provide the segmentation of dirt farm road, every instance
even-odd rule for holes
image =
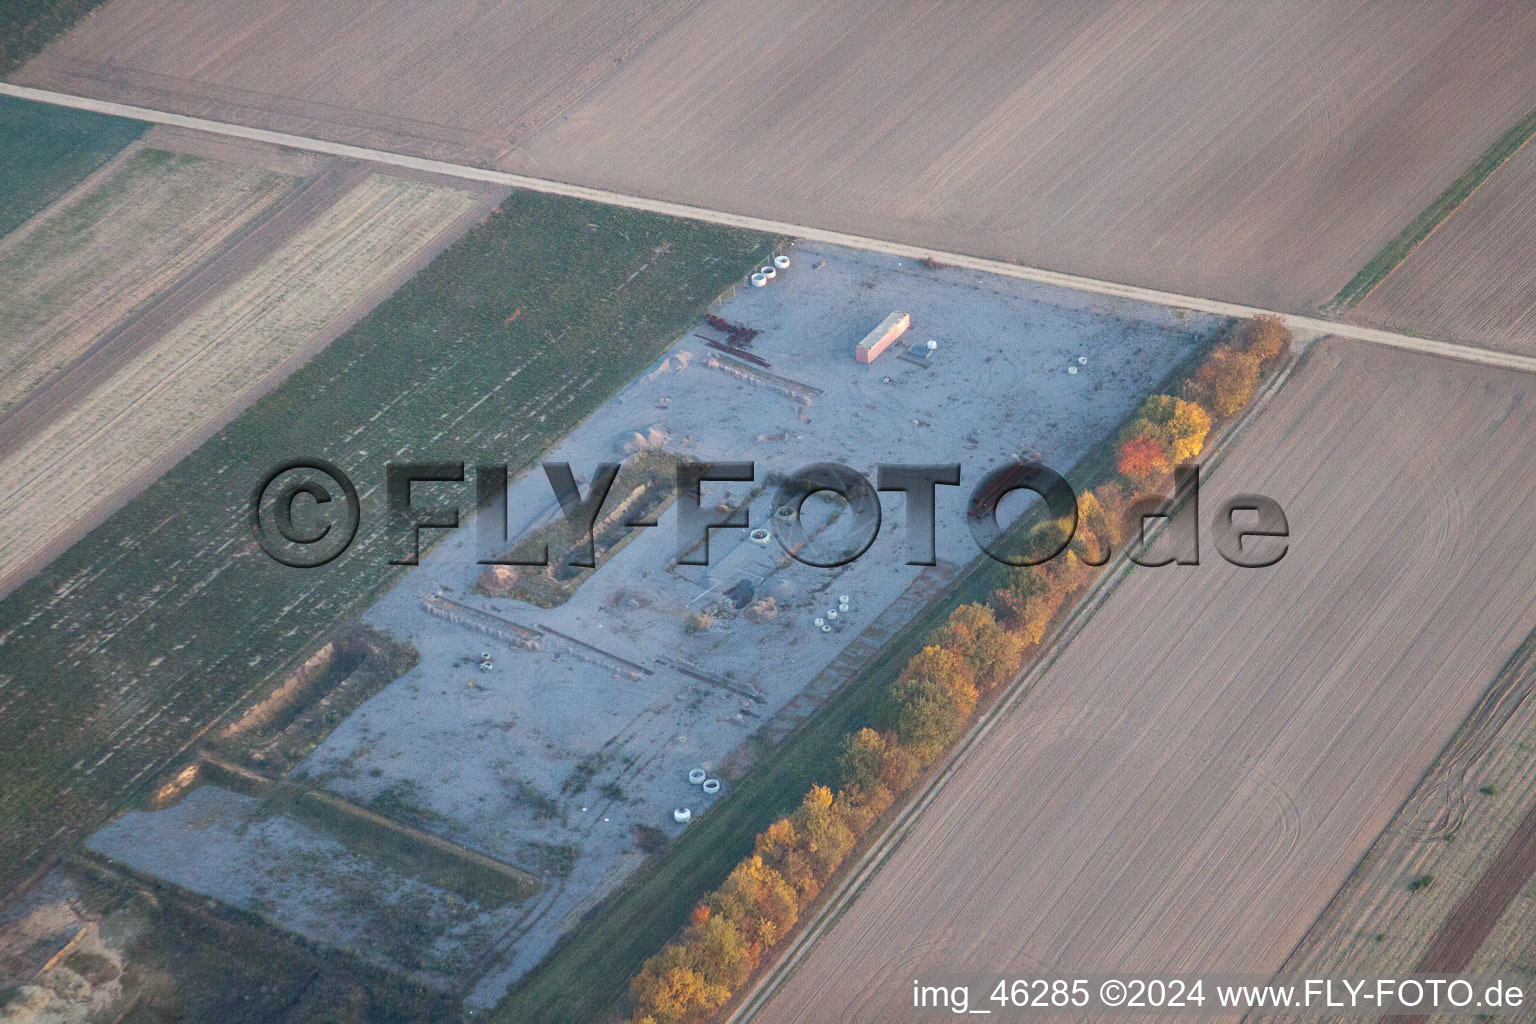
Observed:
[[[1088,293],[1238,318],[1273,312],[1281,314],[1299,336],[1316,336],[1325,334],[1437,356],[1528,372],[1536,372],[1536,358],[1418,337],[1309,316],[1072,275],[1044,269],[782,222],[471,166],[372,149],[0,82],[1,95],[287,147],[292,149],[359,160],[385,166],[575,198],[666,215],[821,242],[912,259],[929,258],[951,266],[1004,275]]]

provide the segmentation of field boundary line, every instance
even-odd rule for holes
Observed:
[[[0,81],[0,95],[270,144],[483,183],[488,183],[775,235],[788,236],[909,259],[930,259],[951,266],[1066,288],[1075,291],[1234,318],[1248,318],[1264,314],[1280,315],[1297,335],[1326,334],[1431,355],[1536,374],[1536,357],[1410,336],[1396,332],[1203,297],[1180,294],[820,228],[637,196],[564,182],[368,148],[24,86]]]
[[[1501,168],[1516,156],[1536,135],[1536,110],[1532,110],[1508,129],[1397,235],[1386,244],[1340,291],[1327,305],[1332,308],[1349,309],[1359,305],[1367,299],[1399,268],[1463,208]]]

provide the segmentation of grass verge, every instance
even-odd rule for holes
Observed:
[[[1505,133],[1468,168],[1456,181],[1355,275],[1329,303],[1332,308],[1348,308],[1360,303],[1498,169],[1536,135],[1536,110],[1533,110]]]

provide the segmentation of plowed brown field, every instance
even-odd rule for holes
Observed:
[[[911,979],[942,974],[1137,971],[1265,972],[1278,968],[1536,623],[1536,520],[1527,513],[1536,491],[1527,453],[1536,441],[1536,417],[1522,376],[1336,342],[1321,342],[1291,382],[1241,435],[1201,494],[1207,518],[1225,494],[1256,490],[1283,504],[1293,528],[1289,555],[1263,571],[1233,568],[1209,552],[1198,568],[1136,569],[1021,701],[966,758],[856,899],[824,933],[755,1021],[910,1020]]]
[[[123,0],[95,13],[16,78],[90,96],[124,98],[141,105],[427,156],[491,159],[556,115],[698,0],[493,0],[471,4],[415,0],[207,0],[194,5],[156,0]]]
[[[1009,0],[966,4],[962,15],[942,0],[724,0],[499,2],[453,6],[418,0],[212,0],[192,5],[153,0],[113,0],[17,75],[26,84],[423,155],[474,162],[647,196],[1269,307],[1299,310],[1327,299],[1536,101],[1536,20],[1523,0],[1386,4],[1341,0],[1233,4],[1224,0]]]
[[[1371,971],[1382,975],[1465,970],[1476,960],[1493,972],[1527,964],[1521,917],[1536,900],[1518,897],[1530,872],[1530,864],[1508,866],[1508,850],[1531,849],[1529,831],[1536,800],[1536,774],[1530,770],[1530,753],[1536,740],[1536,642],[1528,642],[1462,727],[1391,824],[1387,827],[1287,960],[1284,972],[1315,976]],[[1299,1021],[1302,1017],[1263,1015],[1253,1022]]]
[[[1355,318],[1383,327],[1527,354],[1536,354],[1536,144],[1528,144],[1490,178],[1353,312]]]

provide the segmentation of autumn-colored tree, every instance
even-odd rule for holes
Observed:
[[[1047,568],[1043,566],[1018,568],[1006,574],[1007,588],[1026,602],[1038,599],[1049,599],[1052,585]]]
[[[709,984],[690,962],[690,954],[683,946],[674,944],[647,960],[640,972],[631,982],[630,991],[635,1008],[634,1019],[637,1024],[700,1024],[730,998],[730,991],[722,986]]]
[[[1046,565],[1014,569],[1008,576],[1008,584],[993,593],[991,603],[1004,626],[1026,646],[1037,644],[1043,639],[1047,627],[1065,598]]]
[[[781,863],[785,854],[797,845],[798,839],[788,818],[781,818],[773,823],[756,837],[754,850],[756,854],[782,871]]]
[[[1169,437],[1171,461],[1177,464],[1191,462],[1199,456],[1211,427],[1211,418],[1204,408],[1195,403],[1181,399],[1173,399],[1173,411],[1164,425]]]
[[[1288,352],[1292,333],[1282,317],[1276,314],[1261,314],[1249,320],[1244,326],[1241,342],[1242,350],[1262,363]]]
[[[871,795],[847,789],[839,790],[835,796],[832,809],[837,818],[847,826],[855,840],[869,831],[873,824],[889,806],[893,798],[882,786]]]
[[[989,690],[997,687],[1013,678],[1023,664],[1027,644],[1023,637],[1003,628],[1000,624],[994,623],[978,633],[971,646],[970,657],[975,668],[978,684]]]
[[[953,693],[963,702],[968,699],[974,707],[974,671],[960,652],[937,643],[930,643],[909,659],[901,674],[900,679],[930,682],[937,688]]]
[[[1117,471],[1140,486],[1149,486],[1169,472],[1170,466],[1162,444],[1153,437],[1142,435],[1132,435],[1121,442],[1117,455],[1116,464]]]
[[[800,839],[800,844],[814,868],[818,879],[824,883],[851,849],[856,838],[834,803],[834,796],[827,787],[819,784],[812,787],[790,818]]]
[[[1050,580],[1039,566],[1015,568],[1007,572],[1004,586],[995,591],[990,601],[997,619],[1010,629],[1018,629],[1024,617],[1029,601],[1045,594],[1051,587]]]
[[[756,837],[755,853],[778,871],[792,887],[802,906],[820,893],[821,881],[792,820],[785,818],[775,822]]]
[[[1261,361],[1254,354],[1240,351],[1230,346],[1223,345],[1217,347],[1195,375],[1192,390],[1215,415],[1225,417],[1233,415],[1246,406],[1257,390]]]
[[[1075,555],[1089,565],[1098,566],[1106,562],[1114,545],[1119,542],[1116,526],[1094,492],[1086,491],[1078,497],[1078,509],[1079,525],[1070,548]]]
[[[1110,536],[1111,526],[1104,505],[1093,491],[1084,491],[1078,497],[1078,512],[1080,527],[1091,532],[1100,538],[1112,542],[1114,538]]]
[[[1197,403],[1167,395],[1152,395],[1145,400],[1139,412],[1139,417],[1126,432],[1126,436],[1149,437],[1161,443],[1168,464],[1175,465],[1191,461],[1199,455],[1211,425],[1209,414]]]
[[[974,685],[974,671],[957,652],[935,645],[929,645],[910,659],[892,689],[891,698],[896,710],[896,726],[902,745],[910,749],[925,762],[929,761],[958,735],[960,728],[975,706],[978,695]]]
[[[1100,520],[1095,514],[1081,513],[1095,534],[1115,545],[1126,542],[1126,512],[1130,507],[1130,495],[1122,485],[1112,481],[1107,484],[1100,484],[1093,492],[1104,517]]]
[[[1027,550],[1031,561],[1049,560],[1048,556],[1054,556],[1063,550],[1075,532],[1076,525],[1070,516],[1057,519],[1049,519],[1036,524],[1028,533]]]
[[[977,635],[996,623],[995,614],[991,608],[979,603],[968,603],[958,606],[949,616],[946,626],[940,633],[941,643],[951,640],[967,646]]]
[[[793,925],[798,916],[799,898],[782,874],[756,853],[738,864],[724,882],[707,898],[711,909],[711,924],[723,920],[733,925],[749,938],[755,934],[757,921],[770,920],[781,933]]]
[[[886,789],[895,794],[905,791],[917,777],[922,767],[916,755],[896,742],[888,742],[882,779]]]
[[[883,778],[887,753],[887,741],[880,733],[866,727],[846,737],[839,763],[843,789],[862,795],[872,794],[883,788]]]
[[[901,689],[897,722],[897,731],[905,747],[912,751],[924,767],[932,762],[948,744],[958,737],[965,718],[952,694],[910,683],[898,685]]]
[[[1096,568],[1087,564],[1079,557],[1078,544],[1074,545],[1043,567],[1052,584],[1055,598],[1049,610],[1052,617],[1068,598],[1090,582],[1096,572]]]
[[[946,626],[936,638],[940,645],[960,653],[973,669],[975,685],[981,690],[990,690],[1013,676],[1021,663],[1024,645],[1021,639],[998,624],[994,610],[985,604],[969,603],[958,607],[951,615]]]
[[[690,954],[693,968],[706,984],[733,991],[746,981],[768,947],[754,941],[760,917],[738,923],[716,916],[712,916],[702,924],[690,927],[684,935],[683,944]]]
[[[1032,646],[1042,642],[1050,623],[1065,600],[1065,594],[1053,586],[1046,593],[1028,602],[1018,632],[1024,643]]]

